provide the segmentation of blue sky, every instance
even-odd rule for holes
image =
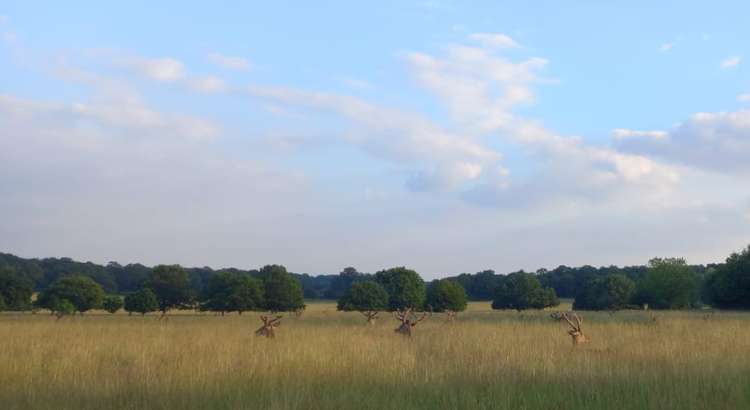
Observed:
[[[0,172],[1,249],[27,256],[69,256],[84,260],[248,267],[279,262],[298,272],[335,272],[350,264],[368,272],[394,265],[412,266],[428,278],[489,268],[504,271],[571,264],[637,264],[656,256],[682,256],[695,263],[717,261],[750,241],[750,190],[745,182],[750,169],[750,98],[748,5],[743,2],[533,2],[297,2],[206,4],[189,2],[129,3],[11,1],[0,4]]]

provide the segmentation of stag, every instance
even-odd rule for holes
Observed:
[[[371,325],[375,325],[376,320],[379,313],[378,311],[360,311],[360,312],[367,320],[367,324]]]
[[[403,310],[398,311],[394,312],[394,317],[402,323],[393,331],[407,337],[411,337],[412,332],[412,328],[416,326],[420,322],[426,318],[428,314],[427,312],[423,312],[419,319],[413,309],[410,307]]]
[[[576,346],[588,342],[588,340],[581,329],[582,321],[581,317],[577,313],[572,313],[572,317],[575,323],[571,320],[571,316],[567,313],[562,313],[561,318],[567,322],[572,328],[567,332],[571,336],[573,345]]]
[[[275,328],[279,327],[282,316],[277,316],[274,318],[270,318],[267,316],[261,315],[260,318],[264,324],[254,332],[258,336],[264,336],[268,338],[275,338]]]

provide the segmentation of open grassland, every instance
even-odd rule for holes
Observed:
[[[475,303],[452,324],[438,314],[416,327],[412,340],[393,334],[397,322],[384,314],[376,326],[366,326],[360,313],[336,313],[334,304],[312,304],[301,318],[285,318],[274,341],[253,335],[260,322],[255,314],[225,316],[176,314],[163,322],[152,316],[90,314],[56,321],[46,314],[0,315],[0,401],[2,409],[178,409],[191,408],[224,409],[264,408],[271,409],[442,409],[446,408],[513,409],[750,409],[750,314],[722,312],[711,316],[701,312],[657,312],[655,322],[649,312],[584,313],[584,329],[592,342],[574,350],[564,324],[550,319],[547,312],[493,312],[487,304]]]

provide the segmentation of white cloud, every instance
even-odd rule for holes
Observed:
[[[228,89],[225,83],[221,78],[214,76],[205,76],[205,77],[192,78],[189,82],[190,87],[195,90],[200,92],[211,93],[219,93],[224,92]]]
[[[512,48],[519,47],[518,43],[510,37],[504,34],[498,33],[473,33],[468,36],[469,39],[477,42],[483,45],[488,47],[499,48]]]
[[[721,61],[720,66],[723,68],[732,68],[737,66],[741,63],[741,59],[742,60],[740,56],[731,56]]]
[[[359,79],[349,77],[341,78],[342,83],[348,87],[358,90],[372,90],[374,87],[370,82]]]
[[[661,46],[660,49],[661,52],[665,52],[669,51],[674,47],[674,43],[670,42],[671,43],[666,43]]]
[[[185,74],[184,64],[180,61],[169,57],[161,58],[149,58],[133,56],[124,58],[121,61],[122,64],[135,70],[144,76],[153,80],[163,82],[175,82],[184,78]]]
[[[736,97],[736,100],[739,102],[750,102],[750,93],[744,93],[746,94],[741,94]]]
[[[207,57],[210,62],[221,67],[229,69],[242,71],[247,70],[252,66],[249,60],[240,57],[236,57],[226,56],[219,53],[210,53]]]
[[[616,140],[620,140],[630,138],[651,138],[657,140],[661,140],[665,139],[669,137],[668,133],[664,131],[655,130],[649,131],[644,131],[625,129],[620,128],[612,131],[612,137]]]
[[[618,144],[619,148],[627,151],[664,159],[690,167],[715,171],[730,174],[745,174],[750,173],[750,141],[750,110],[740,110],[735,112],[701,113],[696,113],[686,122],[669,130],[669,139],[657,140],[650,138],[636,138],[620,140]]]

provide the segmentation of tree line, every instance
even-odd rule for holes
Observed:
[[[681,258],[653,258],[647,265],[619,268],[614,266],[598,268],[587,266],[576,268],[561,266],[552,270],[541,269],[533,273],[521,271],[500,276],[489,270],[471,274],[463,274],[427,283],[414,271],[403,267],[387,269],[372,274],[362,273],[349,266],[337,275],[310,276],[290,273],[281,265],[269,265],[253,270],[197,268],[184,268],[177,265],[160,265],[153,268],[138,264],[122,266],[113,262],[105,266],[74,261],[68,258],[24,259],[8,254],[0,254],[0,310],[50,309],[61,314],[99,309],[114,311],[123,308],[132,313],[166,312],[172,309],[198,309],[223,313],[253,311],[295,311],[304,308],[304,299],[323,298],[336,299],[340,310],[357,310],[362,312],[393,311],[409,308],[436,311],[457,312],[465,309],[467,300],[491,300],[494,309],[533,309],[557,305],[560,297],[574,299],[574,309],[599,310],[648,307],[658,309],[676,309],[695,308],[707,304],[717,308],[750,309],[750,246],[740,252],[731,254],[724,263],[707,265],[689,265]],[[31,295],[40,292],[33,305]]]

